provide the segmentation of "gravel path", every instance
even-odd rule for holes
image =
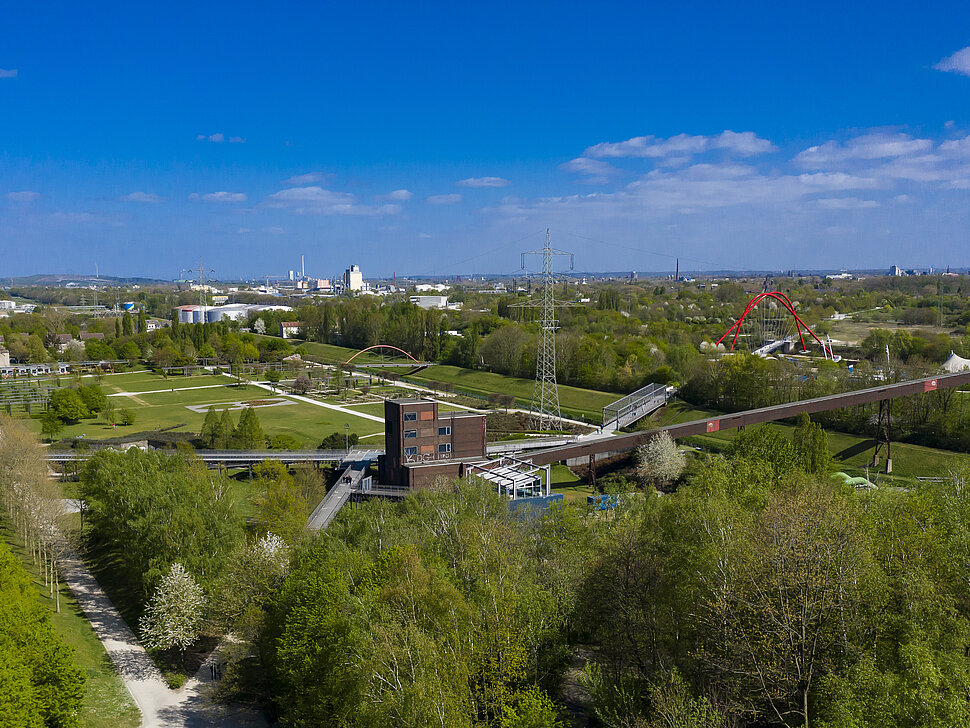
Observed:
[[[211,662],[219,660],[218,649],[208,657],[195,677],[190,679],[179,691],[170,690],[156,666],[104,592],[73,549],[67,548],[59,560],[61,573],[105,648],[141,712],[143,728],[262,728],[267,725],[260,715],[242,706],[221,706],[207,699],[207,683],[211,682]]]

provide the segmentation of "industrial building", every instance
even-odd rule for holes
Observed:
[[[352,265],[344,272],[344,291],[361,291],[364,287],[362,273],[358,265]]]
[[[413,489],[429,487],[437,477],[453,478],[463,474],[462,462],[486,460],[486,426],[484,413],[456,412],[438,413],[438,401],[414,398],[385,401],[385,454],[378,459],[379,479],[382,484]]]
[[[222,306],[211,306],[187,305],[175,307],[180,323],[213,323],[225,320],[242,321],[247,319],[251,314],[269,310],[276,311],[293,311],[292,307],[279,305],[241,304],[230,304]]]
[[[444,309],[449,308],[448,296],[422,295],[424,296],[409,296],[410,303],[414,304],[423,309]]]

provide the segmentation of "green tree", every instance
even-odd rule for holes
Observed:
[[[233,446],[233,434],[235,430],[235,425],[231,414],[228,408],[223,410],[211,444],[213,449],[228,449]]]
[[[133,425],[136,419],[135,413],[131,409],[123,408],[118,411],[118,418],[120,423],[125,426],[129,426]]]
[[[211,584],[225,560],[243,539],[243,524],[234,507],[231,487],[227,478],[208,471],[201,462],[180,453],[145,452],[133,448],[123,452],[101,451],[88,460],[80,475],[80,493],[86,504],[85,519],[89,539],[110,554],[118,556],[117,578],[125,580],[143,603],[153,593],[161,577],[168,573],[173,562],[179,562],[205,585]]]
[[[80,387],[77,391],[89,413],[95,413],[100,412],[107,405],[107,398],[99,386],[95,384]]]
[[[53,409],[48,409],[41,419],[41,430],[43,435],[47,436],[50,442],[53,442],[56,437],[63,431],[64,425]]]
[[[137,319],[137,331],[139,334],[143,334],[147,332],[147,317],[144,308],[139,308]]]
[[[134,362],[141,358],[141,352],[137,344],[133,341],[129,340],[122,345],[118,352],[119,357],[127,360],[130,362]]]
[[[103,342],[96,339],[90,339],[84,344],[85,352],[85,358],[91,361],[113,360],[115,357],[115,353],[113,349]]]
[[[0,601],[3,605],[0,615],[0,703],[0,721],[3,725],[72,728],[78,724],[78,715],[84,691],[85,676],[74,663],[72,652],[55,633],[48,610],[37,600],[35,588],[27,572],[5,544],[0,543]]]
[[[519,696],[516,706],[506,706],[505,711],[500,724],[500,728],[564,728],[565,723],[559,719],[557,708],[551,698],[538,687],[530,687]],[[676,728],[682,728],[680,723]]]
[[[310,505],[302,495],[285,466],[275,461],[266,461],[254,467],[255,485],[258,494],[255,500],[258,517],[267,531],[279,535],[286,543],[293,544],[297,543],[305,533],[307,519],[310,514]]]
[[[246,407],[241,414],[239,422],[233,433],[233,446],[239,449],[252,450],[266,448],[266,439],[260,424],[254,408]]]
[[[792,442],[795,459],[803,472],[814,475],[825,475],[831,468],[832,459],[825,431],[819,424],[812,422],[810,416],[803,412],[798,416],[795,428],[792,433]]]
[[[200,433],[200,438],[204,447],[213,449],[218,436],[219,420],[219,416],[213,406],[209,406]]]
[[[63,421],[76,422],[90,414],[78,391],[70,388],[54,390],[51,394],[48,408],[57,417]]]
[[[126,311],[123,315],[122,320],[122,335],[128,337],[132,336],[134,332],[133,329],[133,320],[129,312]]]

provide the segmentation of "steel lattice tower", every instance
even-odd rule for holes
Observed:
[[[525,255],[542,255],[542,281],[540,329],[537,348],[536,377],[533,394],[531,428],[538,430],[561,430],[562,426],[556,374],[556,348],[555,335],[557,327],[555,297],[554,292],[555,286],[554,257],[560,255],[570,255],[570,269],[572,269],[573,254],[551,247],[549,231],[547,228],[544,248],[522,253],[522,267],[525,268]]]

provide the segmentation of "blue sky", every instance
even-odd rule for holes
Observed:
[[[963,3],[607,3],[176,3],[152,5],[19,2],[0,9],[0,276],[101,270],[104,274],[173,277],[202,257],[220,278],[282,274],[306,256],[308,273],[325,276],[358,262],[366,276],[516,271],[520,250],[539,246],[546,226],[582,270],[666,270],[680,255],[682,268],[813,268],[970,265],[970,49],[970,5]]]

